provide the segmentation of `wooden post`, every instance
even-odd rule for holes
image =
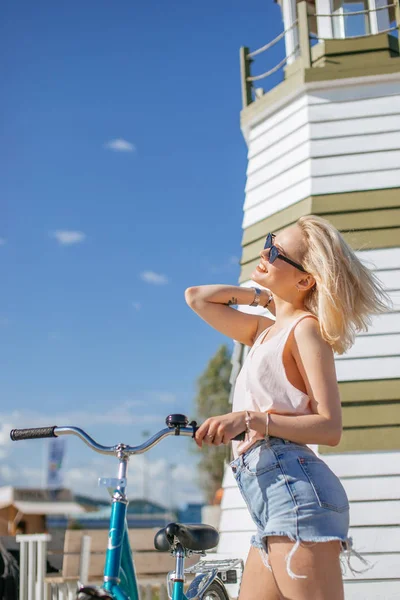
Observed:
[[[81,548],[80,562],[79,573],[79,579],[82,584],[88,584],[89,580],[90,553],[91,551],[91,535],[82,535]]]
[[[303,0],[297,4],[298,23],[300,54],[303,61],[303,65],[305,69],[311,68],[311,48],[309,36],[308,15],[308,11],[307,2]]]
[[[251,82],[247,80],[250,76],[250,66],[251,60],[248,56],[249,52],[249,47],[240,47],[240,63],[241,77],[242,99],[242,103],[243,109],[252,103],[251,87],[252,88]]]
[[[159,600],[168,600],[168,595],[166,586],[163,584],[161,584],[159,594]]]

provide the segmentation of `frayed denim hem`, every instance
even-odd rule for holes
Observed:
[[[342,556],[346,559],[348,567],[353,575],[363,573],[370,569],[373,565],[363,558],[353,547],[353,538],[349,537],[344,540],[337,536],[324,536],[316,537],[307,540],[303,539],[296,539],[293,535],[283,532],[270,532],[262,536],[262,542],[260,542],[258,536],[253,535],[251,539],[251,545],[258,549],[264,565],[272,572],[264,539],[270,536],[283,536],[287,537],[295,543],[291,550],[285,558],[287,567],[287,572],[292,579],[304,579],[308,577],[304,575],[297,575],[292,571],[290,566],[291,560],[296,551],[299,547],[301,542],[314,542],[316,543],[340,540],[342,549],[340,555],[341,567],[343,567]],[[350,559],[352,555],[356,556],[363,564],[367,565],[367,568],[359,571],[353,568],[350,563]],[[345,574],[342,568],[342,575]]]

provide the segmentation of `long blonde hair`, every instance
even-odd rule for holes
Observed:
[[[305,297],[305,307],[319,318],[322,337],[330,344],[336,353],[343,354],[353,345],[357,332],[366,331],[371,324],[371,315],[386,312],[391,308],[391,300],[376,275],[362,263],[334,226],[325,219],[315,215],[309,215],[298,218],[297,225],[302,229],[306,248],[301,265],[316,279],[316,284]]]

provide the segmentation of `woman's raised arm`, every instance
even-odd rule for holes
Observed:
[[[267,327],[273,324],[273,320],[263,316],[246,314],[231,307],[235,305],[250,305],[254,298],[254,288],[217,284],[191,287],[187,288],[185,292],[185,299],[188,305],[204,320],[215,329],[235,340],[248,346],[252,346],[258,335]],[[265,306],[271,294],[266,290],[261,290],[260,301],[260,306]],[[268,305],[268,309],[273,315],[275,308],[273,299]]]

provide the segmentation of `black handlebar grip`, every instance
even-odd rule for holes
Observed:
[[[11,430],[10,435],[11,440],[16,441],[28,439],[35,439],[56,437],[55,430],[57,426],[53,426],[51,427],[32,428],[26,429],[15,429]]]

